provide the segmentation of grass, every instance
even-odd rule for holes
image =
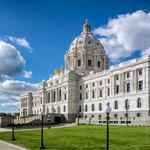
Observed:
[[[106,140],[106,126],[86,125],[79,125],[81,126],[77,126],[65,128],[61,128],[45,129],[44,132],[44,144],[46,148],[46,149],[53,150],[105,150],[106,148],[105,144]],[[115,126],[111,126],[110,129],[110,150],[150,150],[150,127],[131,127]],[[24,131],[16,131],[15,133],[16,141],[11,141],[11,132],[0,133],[0,139],[20,146],[25,147],[32,150],[38,150],[40,145],[40,130],[28,130]]]

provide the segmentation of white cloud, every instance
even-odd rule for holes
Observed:
[[[31,78],[32,76],[32,72],[30,71],[23,71],[23,74],[24,78]]]
[[[12,45],[8,43],[1,40],[0,41],[0,76],[2,75],[11,76],[22,72],[25,62],[24,58],[23,58],[18,50]]]
[[[12,36],[8,36],[8,38],[10,41],[14,42],[20,46],[26,48],[30,50],[31,53],[33,49],[31,48],[30,43],[26,40],[27,39],[23,37],[23,38],[14,37]]]
[[[19,99],[20,94],[22,94],[26,92],[38,90],[37,89],[38,84],[33,84],[28,82],[15,80],[5,80],[4,82],[0,83],[0,98],[13,99]]]
[[[1,103],[0,106],[3,107],[19,107],[19,101],[15,102],[17,101],[12,101],[5,103]]]
[[[119,58],[124,58],[129,56],[134,52],[137,50],[139,50],[141,51],[141,55],[148,54],[150,54],[150,12],[147,13],[141,10],[140,10],[129,14],[130,13],[123,15],[118,15],[117,18],[111,19],[109,20],[107,25],[105,26],[100,27],[94,30],[94,34],[96,34],[100,36],[99,38],[110,58],[115,61],[121,59]]]

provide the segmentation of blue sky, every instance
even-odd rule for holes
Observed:
[[[119,19],[118,15],[124,15],[129,14],[129,16],[124,16],[120,19],[136,18],[133,16],[137,16],[138,20],[142,20],[140,16],[142,14],[144,18],[149,21],[150,2],[149,0],[103,0],[35,0],[0,0],[0,40],[6,42],[0,44],[8,44],[13,45],[17,52],[19,52],[21,56],[25,62],[21,61],[22,64],[18,64],[22,67],[20,72],[16,72],[10,75],[0,72],[0,74],[3,78],[0,88],[6,86],[6,87],[11,86],[8,80],[10,80],[13,84],[15,80],[16,87],[15,92],[20,83],[28,87],[35,89],[33,84],[38,83],[42,80],[48,78],[50,74],[52,74],[55,69],[59,68],[63,65],[65,52],[67,51],[73,39],[80,34],[82,30],[82,26],[85,20],[88,19],[92,26],[93,32],[99,38],[106,37],[102,39],[102,43],[104,43],[104,47],[108,48],[107,52],[112,52],[112,48],[116,48],[113,53],[118,53],[120,47],[116,44],[117,38],[111,40],[115,41],[115,45],[107,44],[107,40],[111,37],[121,34],[117,34],[121,28],[119,28],[117,33],[112,33],[113,27],[109,27],[108,24],[110,20]],[[147,54],[149,46],[145,47],[132,42],[126,50],[124,54],[121,50],[122,56],[112,55],[111,59],[113,63],[119,62],[133,58],[138,57],[142,54]],[[0,90],[0,95],[1,99],[6,99],[15,98],[10,96],[12,92],[9,88],[8,98],[6,93],[2,92],[5,90]],[[27,43],[24,45],[18,44],[18,39],[24,39]],[[27,78],[22,73],[26,71],[28,74]],[[111,29],[111,33],[106,36],[106,32]],[[0,111],[3,111],[4,107],[0,106]],[[125,35],[122,41],[126,43]],[[13,106],[8,104],[6,111],[9,110],[8,106]],[[144,31],[144,26],[141,30],[141,32]],[[0,103],[4,103],[5,102],[1,100]],[[132,22],[128,23],[133,26]],[[129,38],[130,42],[133,40]],[[141,10],[143,12],[138,12]],[[138,35],[142,33],[137,33]],[[148,34],[147,40],[149,36]]]

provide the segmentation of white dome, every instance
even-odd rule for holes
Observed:
[[[71,44],[69,49],[69,53],[75,52],[80,50],[82,51],[86,50],[90,51],[97,50],[102,52],[103,54],[104,50],[104,49],[102,45],[99,40],[94,37],[94,36],[90,31],[90,24],[89,26],[88,22],[86,22],[83,27],[83,31],[79,36],[75,38]],[[87,27],[88,29],[85,28]]]

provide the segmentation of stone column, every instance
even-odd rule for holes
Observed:
[[[132,78],[132,89],[135,93],[137,89],[137,70],[133,70],[132,73],[133,73]]]
[[[135,79],[135,83],[134,88],[136,92],[138,89],[138,70],[135,70],[135,75],[134,79],[135,77],[134,81]]]
[[[53,90],[50,91],[51,95],[50,93],[51,97],[51,102],[53,102],[54,101],[53,96]]]
[[[114,76],[115,75],[111,76],[111,81],[112,85],[111,83],[110,95],[112,95],[113,96],[115,92],[114,77]]]
[[[124,74],[122,73],[120,73],[120,92],[123,93],[124,93]]]
[[[55,102],[58,102],[58,88],[56,88],[55,93]]]

